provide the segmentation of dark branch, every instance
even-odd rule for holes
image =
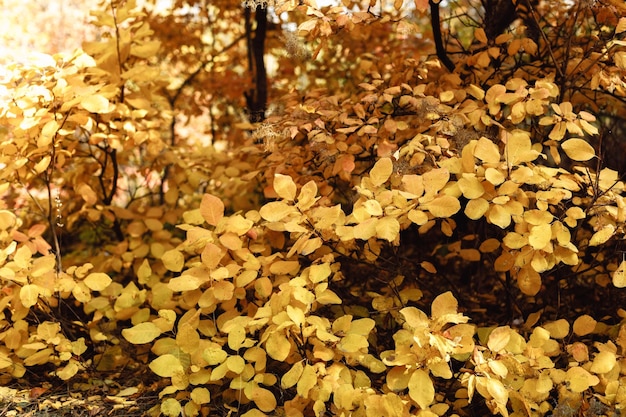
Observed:
[[[440,60],[450,72],[453,72],[455,68],[454,64],[447,55],[445,47],[443,43],[441,30],[440,23],[439,4],[434,2],[433,0],[429,0],[430,7],[431,13],[431,23],[433,31],[434,42],[435,42],[437,56]]]

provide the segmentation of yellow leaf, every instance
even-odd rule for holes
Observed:
[[[582,139],[577,138],[573,138],[566,141],[561,144],[562,149],[564,150],[567,156],[571,159],[575,161],[587,161],[595,157],[595,151],[593,147],[586,141]]]
[[[265,204],[259,211],[259,213],[263,219],[272,222],[278,222],[282,220],[286,217],[291,214],[298,213],[295,207],[291,206],[286,203],[282,201],[276,201]]]
[[[517,130],[508,135],[505,150],[505,155],[507,162],[510,167],[513,167],[525,162],[532,162],[539,156],[539,152],[532,149],[532,146],[529,133],[521,130]]]
[[[150,369],[159,376],[164,377],[171,377],[178,373],[184,372],[183,367],[179,359],[175,356],[171,354],[165,354],[154,359],[149,365]]]
[[[276,400],[273,393],[267,389],[258,386],[254,386],[254,388],[249,391],[250,394],[249,399],[253,401],[260,410],[264,412],[270,412],[275,411],[277,404]]]
[[[227,358],[225,363],[228,370],[236,374],[240,374],[244,370],[245,366],[245,360],[239,355],[232,355]]]
[[[297,189],[296,185],[290,176],[286,175],[279,174],[275,174],[274,178],[273,187],[277,195],[281,198],[288,201],[294,201],[296,195]]]
[[[306,364],[299,380],[298,381],[296,389],[299,396],[307,399],[309,391],[317,384],[317,375],[315,370],[310,364]]]
[[[393,170],[393,163],[390,158],[386,157],[378,160],[370,172],[370,177],[371,181],[374,186],[379,186],[386,182],[392,174]]]
[[[520,289],[524,294],[528,295],[533,296],[537,294],[541,288],[541,276],[533,269],[531,265],[526,265],[520,269],[517,273],[516,277],[518,285]]]
[[[392,217],[382,217],[376,224],[376,235],[378,238],[386,240],[390,242],[394,241],[399,235],[400,231],[400,225],[397,219]]]
[[[16,216],[11,212],[7,210],[0,210],[0,231],[4,231],[9,229],[16,225]]]
[[[238,324],[234,324],[229,330],[228,335],[228,344],[229,348],[236,351],[241,348],[246,338],[246,330],[242,325]]]
[[[200,338],[198,333],[194,327],[188,323],[184,323],[184,324],[180,326],[176,335],[176,340],[177,344],[183,352],[190,354],[194,352],[199,348],[200,344]]]
[[[355,353],[361,351],[361,349],[366,349],[369,345],[367,338],[362,335],[356,334],[349,334],[342,338],[338,345],[339,351],[350,353]]]
[[[160,410],[162,414],[168,417],[179,417],[182,413],[182,408],[180,402],[174,398],[167,398],[161,403]]]
[[[109,113],[112,109],[113,106],[110,105],[109,100],[105,97],[99,94],[93,94],[82,98],[80,103],[83,108],[89,112],[94,113]]]
[[[287,338],[281,333],[274,333],[266,340],[265,345],[266,350],[269,356],[276,360],[281,362],[285,360],[289,355],[292,348],[291,344]]]
[[[203,283],[201,279],[195,276],[191,275],[181,275],[181,276],[173,278],[168,282],[167,286],[171,291],[182,292],[188,291],[192,291],[199,288]]]
[[[569,382],[569,387],[572,392],[578,393],[582,392],[586,390],[591,386],[595,386],[599,383],[599,379],[595,376],[591,374],[586,370],[578,366],[576,366],[569,369],[566,373],[565,381]]]
[[[224,204],[221,199],[213,195],[209,194],[204,194],[202,200],[200,207],[200,212],[202,216],[207,223],[212,226],[216,226],[221,219],[223,218],[224,214]]]
[[[32,284],[26,284],[20,288],[19,296],[23,306],[27,308],[34,306],[37,302],[40,293],[39,286]]]
[[[452,292],[448,291],[437,296],[433,301],[431,305],[431,315],[433,319],[441,318],[445,315],[456,314],[458,309],[458,303]]]
[[[528,242],[533,249],[538,250],[544,249],[551,241],[552,233],[551,224],[542,224],[537,226],[533,226],[531,230],[528,238]]]
[[[299,380],[302,374],[304,369],[304,365],[302,361],[298,361],[282,376],[281,381],[281,388],[286,389],[293,387]]]
[[[330,266],[327,262],[322,264],[318,264],[312,265],[309,269],[309,280],[313,283],[318,283],[323,281],[327,279],[330,275],[332,271]]]
[[[508,412],[506,406],[508,399],[508,390],[504,386],[501,381],[493,378],[486,378],[486,386],[488,393],[492,396],[496,403],[498,411],[504,416],[508,416]]]
[[[196,387],[198,388],[194,388],[192,392],[190,393],[190,397],[194,403],[199,404],[205,404],[210,403],[210,392],[207,388],[201,387]]]
[[[626,287],[626,260],[623,260],[620,264],[616,271],[613,272],[612,277],[612,281],[615,287],[619,288],[623,288]]]
[[[596,374],[604,374],[610,372],[614,367],[617,363],[615,353],[607,351],[601,351],[596,356],[593,361],[590,371]]]
[[[593,332],[596,327],[597,321],[588,315],[582,315],[575,320],[573,324],[573,330],[576,335],[580,336],[584,336],[589,334]]]
[[[95,273],[90,273],[83,281],[86,286],[90,289],[94,291],[102,291],[108,287],[111,284],[112,280],[107,274],[99,272]]]
[[[155,338],[161,335],[161,331],[154,323],[150,322],[144,322],[136,325],[131,328],[125,329],[122,330],[122,334],[126,340],[133,344],[143,344],[152,342]]]
[[[202,358],[209,364],[207,365],[213,366],[218,365],[222,363],[227,359],[228,355],[224,350],[222,350],[220,346],[216,344],[212,344],[215,346],[204,349],[202,354]]]
[[[301,211],[308,210],[317,200],[316,196],[317,194],[317,184],[312,180],[303,185],[298,196],[297,206]]]
[[[452,216],[457,213],[461,209],[461,205],[458,199],[452,196],[447,195],[443,195],[434,199],[426,204],[425,203],[425,207],[433,216],[441,218],[447,218]]]
[[[65,381],[68,380],[78,373],[81,368],[80,364],[75,360],[73,359],[69,361],[67,365],[57,370],[56,374],[60,379]]]
[[[468,199],[475,199],[481,197],[485,191],[481,182],[479,179],[473,176],[461,177],[457,183],[464,197]]]
[[[485,137],[481,137],[478,141],[474,150],[474,156],[482,161],[486,163],[493,164],[500,162],[500,152],[497,145],[492,141]]]
[[[161,260],[164,266],[170,271],[176,272],[180,272],[183,268],[185,259],[183,254],[179,250],[175,249],[171,249],[163,253]]]
[[[615,233],[615,228],[616,227],[609,223],[593,234],[589,241],[589,246],[598,246],[603,244],[609,240]]]
[[[412,373],[408,383],[409,395],[419,406],[420,408],[425,410],[434,401],[435,393],[434,387],[431,379],[427,372],[418,368]]]

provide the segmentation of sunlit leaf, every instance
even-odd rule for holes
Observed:
[[[417,369],[412,373],[408,383],[409,395],[420,407],[422,409],[427,409],[430,404],[434,401],[435,395],[435,391],[433,383],[428,373],[420,369]]]
[[[81,106],[86,110],[92,113],[99,113],[103,114],[108,113],[112,110],[109,100],[101,94],[93,94],[82,98],[81,102]]]
[[[426,208],[433,216],[441,218],[447,218],[452,216],[457,213],[461,209],[461,205],[458,199],[452,196],[446,195],[438,197],[426,204],[425,205]]]
[[[165,354],[154,359],[149,365],[150,369],[159,376],[164,377],[173,377],[176,373],[185,371],[184,370],[179,358],[171,354]]]
[[[112,280],[107,274],[98,272],[96,273],[91,273],[86,277],[85,277],[83,281],[88,288],[94,291],[102,291],[108,287],[111,284]]]
[[[164,266],[169,270],[174,272],[178,272],[182,271],[185,261],[184,256],[179,250],[175,249],[171,249],[162,254],[161,260]]]
[[[587,161],[595,157],[595,151],[593,147],[586,141],[582,139],[574,138],[565,141],[560,145],[570,159],[577,161]]]
[[[388,180],[391,175],[393,171],[393,161],[389,158],[380,158],[376,163],[370,172],[370,178],[374,186],[380,186]]]
[[[200,212],[205,221],[210,225],[215,226],[217,225],[224,215],[224,204],[221,199],[211,194],[204,194],[200,206]]]
[[[279,174],[275,174],[274,178],[273,187],[277,195],[281,198],[288,201],[292,201],[295,199],[297,190],[296,185],[291,177],[286,175]]]
[[[150,322],[144,322],[136,325],[131,328],[125,329],[122,330],[122,336],[131,343],[136,344],[140,344],[149,343],[162,334],[162,332],[154,323]]]

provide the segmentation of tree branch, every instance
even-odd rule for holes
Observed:
[[[431,23],[433,32],[433,36],[435,44],[437,56],[439,59],[450,72],[453,72],[455,68],[454,64],[447,55],[444,44],[443,43],[441,30],[440,23],[439,4],[434,2],[433,0],[429,0],[430,7],[431,13]]]

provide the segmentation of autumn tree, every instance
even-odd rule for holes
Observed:
[[[0,367],[4,385],[25,381],[38,388],[34,372],[80,391],[102,373],[118,377],[121,386],[110,398],[127,408],[138,407],[128,396],[159,393],[146,415],[291,415],[418,416],[483,414],[520,415],[598,415],[625,407],[622,360],[626,346],[623,303],[626,280],[623,240],[625,215],[623,146],[626,10],[621,2],[474,1],[346,2],[319,7],[313,2],[143,2],[126,1],[106,1],[91,13],[97,34],[75,51],[8,65],[1,86],[0,206]],[[148,372],[155,384],[123,385]],[[20,392],[8,390],[17,404]]]

